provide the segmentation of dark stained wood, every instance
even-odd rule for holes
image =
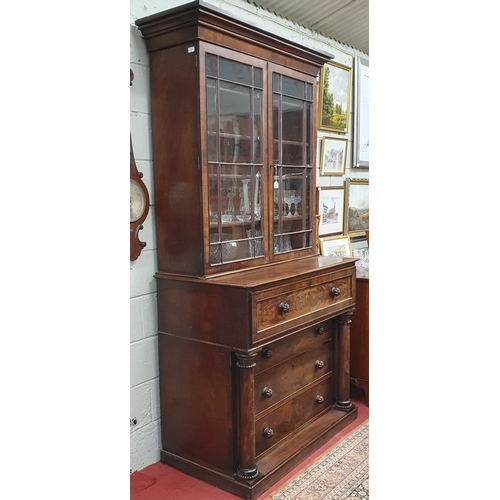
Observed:
[[[233,437],[236,425],[232,410],[231,363],[231,352],[229,348],[204,344],[169,335],[159,333],[158,337],[160,365],[160,391],[162,448],[183,458],[231,475],[234,471],[233,458],[234,454]]]
[[[323,345],[324,343],[331,342],[332,334],[331,320],[314,325],[298,331],[292,334],[282,336],[279,340],[272,342],[272,344],[263,345],[258,357],[258,361],[255,370],[255,374],[257,377],[260,373],[270,369],[274,369],[277,365],[307,350]]]
[[[207,341],[226,344],[239,349],[250,349],[253,344],[281,335],[288,329],[296,329],[311,323],[322,321],[355,305],[355,270],[352,259],[348,262],[349,267],[342,261],[330,261],[330,266],[318,267],[317,257],[300,260],[296,267],[297,273],[290,273],[293,269],[289,262],[208,279],[194,279],[157,273],[158,298],[163,307],[158,307],[158,323],[159,331]],[[267,328],[259,328],[259,324],[267,317],[263,312],[262,302],[273,315],[274,323]],[[289,313],[279,313],[279,305],[285,300],[292,304]],[[342,293],[336,297],[329,291],[337,283]],[[309,264],[307,273],[304,263]]]
[[[331,343],[327,344],[290,358],[273,369],[265,372],[256,378],[255,383],[255,413],[258,414],[279,404],[292,392],[298,391],[302,388],[331,372]],[[318,361],[323,363],[318,367]]]
[[[291,77],[317,96],[316,74],[329,57],[234,19],[226,13],[198,1],[135,22],[143,33],[150,58],[151,108],[158,270],[155,275],[157,282],[161,416],[161,461],[243,498],[255,499],[310,453],[356,418],[357,409],[348,402],[349,362],[349,325],[347,320],[356,303],[355,259],[318,256],[316,232],[303,221],[315,221],[315,170],[309,161],[293,169],[312,182],[300,184],[303,198],[310,197],[309,212],[288,218],[290,226],[302,232],[290,238],[291,251],[274,253],[273,140],[273,74]],[[207,116],[211,89],[234,82],[213,75],[222,64],[243,68],[263,83],[247,87],[262,104],[258,144],[263,158],[250,164],[250,169],[261,169],[261,219],[252,212],[252,225],[261,232],[263,255],[251,259],[245,219],[230,224],[222,220],[222,178],[232,177],[218,163],[238,164],[237,157],[221,160],[220,122],[214,139]],[[305,97],[302,105],[312,107],[309,127],[297,143],[302,160],[316,157],[315,104]],[[229,230],[238,259],[212,260],[209,237]],[[224,120],[223,111],[211,111],[215,123]],[[208,216],[215,197],[217,209],[216,221]],[[237,139],[250,141],[250,131],[240,132]],[[297,179],[283,174],[283,185]],[[209,157],[209,144],[220,152]],[[224,129],[224,144],[233,131]],[[277,220],[284,215],[279,207]]]
[[[256,478],[258,474],[255,461],[256,456],[254,443],[255,439],[255,427],[253,419],[248,417],[248,415],[254,415],[255,411],[253,402],[254,398],[254,385],[253,368],[256,366],[255,359],[256,354],[247,355],[243,354],[237,354],[237,361],[236,365],[239,369],[239,427],[238,431],[239,445],[239,457],[237,473],[239,477],[245,480],[251,480]]]
[[[351,337],[350,362],[350,373],[351,383],[364,391],[368,403],[369,401],[369,278],[357,278],[356,295],[356,309],[352,316],[350,333]]]
[[[233,19],[231,15],[200,0],[189,3],[168,11],[154,14],[145,18],[137,20],[136,24],[142,32],[147,44],[148,51],[152,52],[173,46],[186,41],[193,43],[198,40],[206,41],[256,56],[282,65],[291,67],[313,76],[318,75],[318,70],[326,61],[333,59],[334,55],[319,52],[294,43],[252,25]]]
[[[195,54],[188,54],[186,44],[169,50],[150,54],[151,118],[153,142],[153,157],[155,190],[158,194],[155,198],[155,212],[161,223],[156,225],[156,233],[159,269],[180,272],[188,274],[203,274],[203,264],[201,260],[202,244],[202,224],[200,171],[198,167],[198,159],[201,153],[199,147],[199,111],[198,72],[196,66]],[[184,89],[191,89],[187,93]]]
[[[352,404],[350,400],[350,381],[349,377],[350,351],[350,327],[352,311],[347,311],[338,317],[338,322],[339,326],[338,331],[338,394],[338,398],[335,404],[338,409],[348,410],[352,408]]]
[[[204,122],[206,118],[205,103],[204,62],[205,52],[224,55],[232,53],[234,59],[258,65],[263,68],[263,100],[265,104],[262,119],[268,121],[267,105],[272,106],[270,80],[267,76],[267,60],[274,60],[273,69],[310,83],[316,89],[316,76],[323,63],[331,58],[327,55],[305,48],[235,20],[226,14],[199,1],[136,21],[145,39],[150,58],[151,114],[155,189],[160,195],[155,198],[155,212],[160,221],[156,226],[159,270],[170,273],[204,276],[262,265],[249,259],[225,264],[222,270],[210,265],[208,241],[208,201],[203,173],[207,148]],[[264,121],[264,133],[262,137],[264,164],[263,181],[270,185],[272,154],[270,138]],[[314,230],[310,247],[287,254],[278,254],[271,257],[277,262],[316,253],[316,234]],[[265,195],[263,218],[272,228],[272,191]],[[310,187],[311,210],[315,213],[315,169],[311,168]],[[310,139],[311,158],[315,158],[316,137]],[[266,256],[270,256],[271,240],[265,235]],[[309,122],[315,123],[315,106]]]
[[[326,274],[318,278],[307,280],[303,280],[292,287],[289,283],[281,287],[277,287],[255,296],[255,300],[257,323],[257,330],[255,336],[255,340],[266,338],[275,333],[277,328],[282,329],[284,325],[290,326],[302,323],[312,314],[317,316],[326,310],[330,313],[334,310],[344,308],[346,304],[352,305],[354,300],[352,293],[354,276],[350,271]],[[332,290],[339,289],[339,295],[335,295]],[[271,294],[271,298],[264,298]]]
[[[282,440],[319,414],[328,410],[332,404],[331,375],[304,391],[295,393],[294,397],[287,400],[271,412],[259,417],[256,421],[255,445],[257,456],[276,445]],[[272,433],[269,438],[270,430]]]

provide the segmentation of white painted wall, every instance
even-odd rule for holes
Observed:
[[[150,193],[151,207],[143,229],[139,234],[142,241],[146,241],[147,245],[137,260],[130,264],[130,419],[137,419],[137,425],[131,424],[130,449],[130,467],[132,471],[139,470],[159,460],[160,440],[160,424],[158,374],[156,284],[153,276],[156,270],[156,243],[154,233],[154,196],[152,180],[152,157],[149,90],[149,59],[140,33],[134,25],[135,20],[189,2],[181,0],[130,0],[130,64],[135,76],[130,91],[130,126],[136,162]],[[284,19],[279,18],[268,12],[242,0],[207,0],[212,4],[232,13],[237,18],[252,23],[290,40],[334,55],[336,61],[352,68],[355,55],[369,59],[366,55],[332,40],[305,30]],[[319,163],[320,141],[324,133],[319,132],[318,137],[317,185],[322,186],[343,186],[344,177],[319,176]],[[352,126],[350,126],[348,159],[345,177],[356,178],[368,178],[368,170],[351,169]],[[350,123],[354,123],[351,114]]]

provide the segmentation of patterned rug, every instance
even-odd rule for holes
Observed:
[[[268,500],[324,500],[369,499],[369,422],[367,421],[356,429],[322,456],[311,466],[288,483],[277,493],[271,496]]]

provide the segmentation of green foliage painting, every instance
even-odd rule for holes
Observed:
[[[330,63],[326,63],[322,70],[321,79],[321,92],[320,96],[321,102],[321,111],[319,128],[324,129],[342,132],[347,132],[348,128],[348,120],[350,105],[350,89],[351,83],[350,78],[351,72],[350,68]]]

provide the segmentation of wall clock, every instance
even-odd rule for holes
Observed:
[[[135,161],[132,143],[132,139],[130,136],[130,260],[133,261],[138,258],[142,250],[146,246],[146,242],[140,241],[138,232],[143,229],[143,224],[149,212],[149,196],[148,191],[142,179],[143,174],[138,171]],[[132,86],[132,81],[134,76],[132,70],[130,70],[130,83]]]

